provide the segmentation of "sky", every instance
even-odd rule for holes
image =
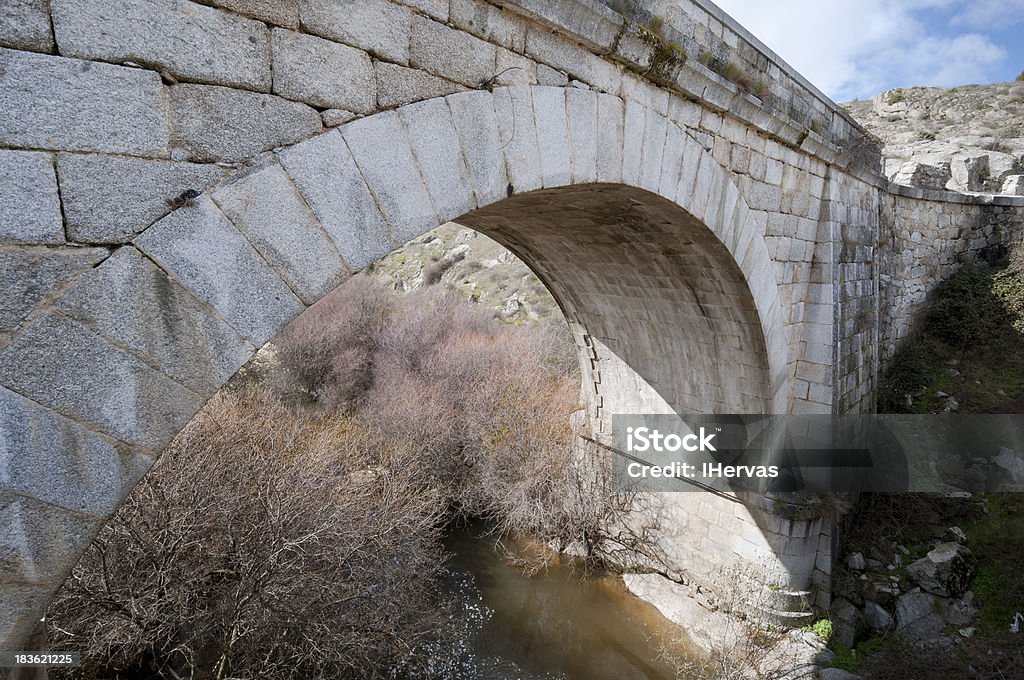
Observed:
[[[921,85],[951,87],[965,84],[1011,81],[1024,70],[1024,0],[713,0],[717,4],[832,99],[841,103],[857,98],[866,99],[888,89]]]

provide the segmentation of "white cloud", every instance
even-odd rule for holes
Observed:
[[[1006,58],[1006,51],[978,32],[947,31],[947,23],[966,27],[968,14],[981,16],[980,5],[1023,5],[1024,0],[828,0],[778,0],[768,3],[761,0],[717,0],[718,5],[764,42],[814,84],[837,101],[870,96],[890,87],[920,85],[950,86],[989,80],[996,65]],[[950,12],[955,17],[951,22],[945,18]]]
[[[961,10],[953,17],[950,23],[954,26],[964,26],[976,29],[983,29],[995,27],[1005,28],[1024,22],[1024,0],[974,0],[965,3]]]

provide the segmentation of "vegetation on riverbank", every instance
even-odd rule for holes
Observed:
[[[629,507],[629,498],[608,492],[603,476],[574,464],[570,418],[578,409],[579,383],[574,353],[563,328],[540,324],[515,326],[498,322],[456,295],[435,287],[399,296],[361,275],[310,309],[276,339],[278,385],[299,384],[301,391],[274,391],[244,379],[215,397],[184,430],[98,536],[49,610],[53,648],[83,650],[84,668],[74,677],[257,678],[428,677],[425,658],[444,643],[446,603],[435,583],[444,561],[441,539],[447,524],[457,517],[484,517],[501,535],[529,535],[545,545],[582,552],[597,565],[611,544],[610,528]],[[523,568],[540,569],[547,556],[540,550]]]
[[[892,561],[893,545],[905,546],[909,553],[901,559],[904,565],[924,555],[937,541],[950,539],[946,527],[958,526],[979,567],[970,585],[978,610],[969,629],[944,631],[948,640],[912,643],[894,631],[860,640],[854,649],[838,649],[837,665],[873,680],[894,680],[912,677],[969,677],[995,680],[1020,676],[1024,658],[1020,637],[1009,631],[1015,612],[1024,610],[1024,574],[1019,561],[1024,552],[1024,494],[986,493],[973,495],[911,494],[876,494],[863,499],[843,543],[873,549],[875,558]],[[915,335],[893,361],[880,389],[879,411],[893,413],[1024,413],[1024,248],[1018,247],[1000,267],[971,262],[940,285],[934,292]],[[842,578],[853,578],[840,566],[835,587],[842,589]]]

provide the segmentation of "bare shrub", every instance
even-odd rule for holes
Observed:
[[[314,305],[285,328],[276,340],[279,361],[298,378],[307,392],[317,401],[331,404],[339,410],[347,411],[356,407],[371,388],[374,370],[373,362],[381,329],[390,316],[393,299],[376,281],[365,275],[357,275]]]
[[[93,543],[50,608],[54,648],[85,650],[85,675],[108,677],[127,671],[177,678],[276,677],[365,677],[415,661],[413,651],[437,626],[442,612],[433,596],[433,580],[443,560],[439,545],[443,505],[435,493],[421,483],[414,457],[397,450],[387,464],[361,450],[358,426],[348,419],[300,416],[263,391],[247,391],[238,395],[219,394],[182,432]]]

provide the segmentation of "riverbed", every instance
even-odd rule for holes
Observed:
[[[578,565],[565,559],[530,577],[507,562],[506,556],[529,546],[506,543],[499,547],[495,536],[487,534],[485,525],[473,524],[452,529],[445,544],[452,557],[447,564],[445,588],[455,599],[453,622],[456,642],[436,654],[438,675],[450,680],[674,680],[679,676],[668,658],[689,652],[684,633],[651,606],[629,593],[618,575],[585,573]]]

